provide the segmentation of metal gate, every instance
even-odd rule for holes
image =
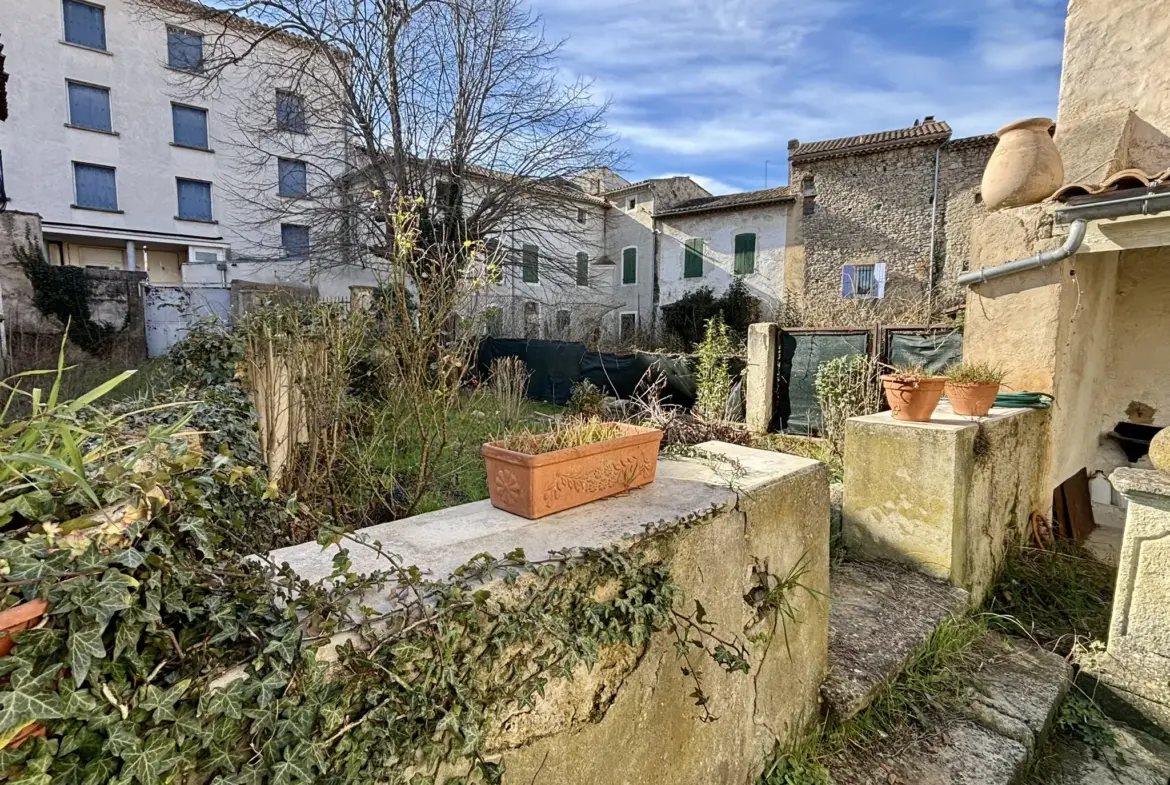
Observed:
[[[231,309],[231,289],[222,287],[210,287],[147,285],[145,289],[144,303],[147,350],[148,357],[154,358],[165,354],[170,347],[179,341],[199,322],[214,318],[226,324],[230,323]]]

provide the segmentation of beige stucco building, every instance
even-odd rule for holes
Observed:
[[[1002,363],[1010,372],[1006,382],[1010,388],[1048,392],[1055,396],[1046,459],[1046,481],[1036,505],[1046,510],[1052,489],[1081,470],[1104,473],[1129,463],[1112,431],[1119,422],[1170,426],[1170,212],[1170,195],[1157,175],[1170,167],[1170,72],[1161,65],[1158,54],[1170,43],[1170,16],[1162,4],[1139,0],[1071,0],[1068,16],[1056,140],[1064,161],[1067,185],[1049,203],[988,214],[977,221],[972,238],[972,269],[987,271],[1003,263],[1063,247],[1072,254],[1047,265],[973,284],[967,296],[965,358]],[[1126,169],[1144,170],[1116,181],[1108,178]]]

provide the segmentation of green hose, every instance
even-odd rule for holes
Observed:
[[[995,402],[995,407],[1014,408],[1049,409],[1054,398],[1050,395],[1045,393],[1029,392],[1008,392],[997,395]]]

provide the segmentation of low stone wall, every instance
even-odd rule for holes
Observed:
[[[929,423],[897,422],[889,412],[848,420],[846,431],[843,530],[847,547],[863,556],[887,558],[909,563],[930,575],[947,580],[971,593],[972,603],[979,603],[992,583],[1008,547],[1027,532],[1031,514],[1042,507],[1044,456],[1048,412],[1024,409],[994,409],[987,418],[959,417],[943,402]]]
[[[435,576],[447,575],[479,553],[502,554],[522,547],[530,560],[563,549],[616,547],[640,552],[646,559],[666,566],[679,590],[675,608],[689,612],[700,601],[717,634],[747,645],[751,672],[728,673],[709,661],[702,663],[701,678],[715,722],[703,722],[673,636],[661,632],[641,647],[607,646],[593,669],[577,668],[572,679],[555,679],[534,707],[498,707],[500,721],[487,740],[486,753],[504,766],[504,782],[609,785],[614,782],[683,785],[750,785],[775,746],[795,743],[818,716],[818,689],[828,669],[828,475],[824,465],[805,459],[714,442],[699,446],[697,458],[660,460],[657,481],[644,488],[533,522],[478,502],[365,529],[361,533]],[[290,564],[302,578],[317,580],[329,575],[336,550],[311,543],[272,552],[274,560]],[[787,594],[796,622],[762,608],[762,577],[795,575],[801,585]],[[373,551],[350,548],[354,570],[367,571],[386,566]]]

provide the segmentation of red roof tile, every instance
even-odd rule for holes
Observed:
[[[1140,169],[1126,169],[1116,173],[1100,183],[1081,182],[1064,185],[1050,199],[1056,201],[1065,202],[1077,197],[1104,195],[1111,192],[1139,188],[1155,188],[1170,181],[1170,169],[1158,173],[1150,174]]]
[[[905,128],[857,136],[798,144],[789,151],[790,162],[799,163],[871,152],[919,145],[948,140],[952,132],[948,124],[941,121],[932,121]]]
[[[718,196],[704,197],[684,201],[674,205],[667,210],[656,212],[656,216],[668,216],[745,208],[793,200],[795,196],[789,185],[776,188]]]

